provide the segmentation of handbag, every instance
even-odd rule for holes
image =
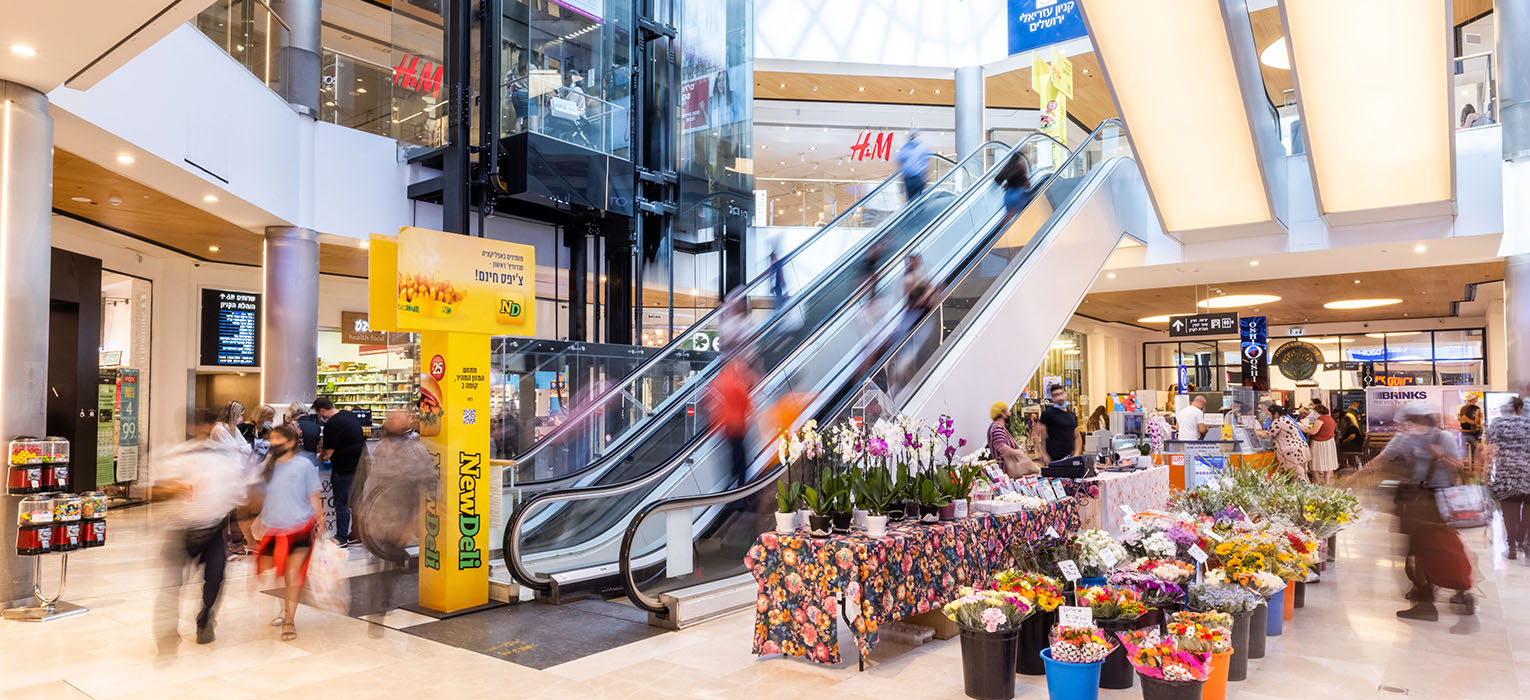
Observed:
[[[549,108],[551,117],[570,121],[578,121],[581,117],[581,111],[575,102],[569,99],[554,96],[549,99]]]
[[[1439,516],[1445,524],[1458,528],[1480,527],[1488,524],[1493,511],[1492,500],[1484,487],[1479,484],[1457,484],[1433,489],[1433,500]],[[1442,458],[1436,456],[1431,462],[1430,468],[1420,488],[1421,494],[1428,491],[1433,475]]]

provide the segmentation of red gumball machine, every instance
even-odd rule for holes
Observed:
[[[70,450],[67,440],[60,438],[42,439],[23,437],[10,441],[7,468],[7,492],[14,495],[27,494],[18,504],[18,530],[16,547],[19,555],[33,557],[33,594],[38,604],[4,610],[4,619],[31,621],[45,621],[84,612],[86,608],[60,600],[67,579],[68,553],[86,546],[86,529],[82,518],[86,500],[75,494],[45,494],[68,487]],[[61,552],[58,591],[49,597],[42,592],[41,555]],[[105,514],[105,497],[101,495],[100,503],[92,502],[92,513]],[[97,539],[104,544],[104,519]]]
[[[34,556],[49,553],[52,549],[54,510],[52,498],[46,495],[29,495],[21,500],[18,511],[18,525],[17,554],[23,556]]]

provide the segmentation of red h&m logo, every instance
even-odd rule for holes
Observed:
[[[417,56],[404,53],[398,66],[394,67],[392,84],[422,94],[428,94],[434,99],[439,99],[443,80],[444,68],[427,60],[423,61]]]
[[[891,154],[891,147],[894,136],[892,132],[877,133],[874,146],[871,139],[871,131],[861,133],[857,142],[851,149],[852,153],[851,160],[862,160],[873,159],[890,160]]]

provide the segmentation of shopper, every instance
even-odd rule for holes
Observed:
[[[1410,608],[1396,613],[1400,618],[1433,621],[1438,619],[1433,581],[1450,580],[1458,592],[1451,600],[1466,616],[1474,613],[1475,602],[1470,592],[1470,571],[1457,570],[1465,557],[1460,540],[1454,529],[1445,524],[1437,506],[1436,492],[1455,483],[1461,464],[1455,435],[1440,428],[1440,416],[1432,404],[1417,402],[1399,408],[1394,420],[1397,432],[1378,456],[1370,461],[1357,475],[1374,474],[1383,466],[1396,463],[1404,468],[1394,499],[1402,530],[1408,537],[1405,571],[1414,586],[1405,596],[1416,604]],[[1463,631],[1464,621],[1453,632]]]
[[[1495,418],[1486,431],[1486,453],[1492,463],[1490,487],[1501,506],[1505,524],[1507,557],[1514,560],[1522,549],[1530,558],[1530,416],[1526,416],[1524,399],[1516,396],[1509,401],[1508,411]]]
[[[1091,434],[1097,431],[1110,429],[1110,423],[1109,414],[1105,406],[1102,405],[1096,408],[1091,414],[1086,423],[1085,432]]]
[[[179,643],[178,623],[181,592],[188,565],[200,566],[203,572],[201,607],[196,619],[196,640],[199,645],[214,642],[215,615],[223,584],[226,563],[224,529],[230,513],[245,502],[246,494],[240,454],[223,441],[210,439],[216,416],[205,409],[198,412],[194,425],[194,437],[155,460],[155,480],[150,491],[152,500],[166,500],[165,508],[155,510],[170,531],[165,548],[166,581],[159,594],[156,608],[155,625],[161,654],[173,654]]]
[[[930,153],[921,140],[919,130],[916,128],[908,130],[907,139],[896,154],[896,162],[903,181],[906,202],[912,202],[922,194],[926,186],[926,177]]]
[[[1048,389],[1049,402],[1044,405],[1033,431],[1033,442],[1043,447],[1039,452],[1042,466],[1046,466],[1052,462],[1074,456],[1080,452],[1077,415],[1071,410],[1068,392],[1063,385],[1051,385]]]
[[[1334,475],[1339,466],[1337,444],[1335,437],[1337,432],[1337,423],[1326,406],[1319,403],[1313,406],[1316,428],[1311,434],[1311,444],[1312,474],[1314,482],[1326,485],[1332,483]]]
[[[1458,128],[1464,129],[1476,126],[1480,116],[1476,111],[1474,105],[1469,103],[1464,106],[1462,110]]]
[[[1193,397],[1185,407],[1177,412],[1176,417],[1178,428],[1178,439],[1184,441],[1197,441],[1203,439],[1207,429],[1204,423],[1204,411],[1206,400],[1205,396],[1198,395]]]
[[[897,357],[893,359],[891,382],[891,389],[895,392],[906,384],[911,377],[930,337],[932,328],[919,325],[920,320],[937,305],[939,295],[926,275],[920,254],[911,254],[905,260],[903,283],[904,307],[893,332],[886,335],[881,348],[871,356],[878,357],[899,344],[903,344]]]
[[[1008,422],[1012,414],[1010,405],[1003,401],[996,401],[990,407],[991,422],[988,428],[987,443],[990,457],[1000,461],[1009,476],[1016,477],[1038,473],[1039,469],[1029,458],[1008,429]]]
[[[1468,463],[1475,465],[1476,449],[1481,440],[1483,434],[1485,419],[1483,411],[1478,404],[1479,396],[1476,392],[1469,392],[1465,398],[1465,402],[1458,411],[1457,417],[1463,441],[1467,451],[1466,456]]]
[[[299,431],[301,438],[300,446],[302,451],[306,453],[317,463],[319,447],[322,434],[322,428],[317,419],[302,402],[293,402],[288,407],[285,413],[285,423],[292,425]]]
[[[1358,466],[1361,461],[1364,450],[1364,431],[1359,419],[1357,403],[1350,403],[1346,409],[1338,418],[1339,441],[1337,446],[1341,460],[1341,467]]]
[[[1018,150],[1011,155],[1009,160],[995,177],[995,182],[1003,188],[1003,200],[1006,212],[1005,219],[1006,224],[1018,216],[1032,196],[1032,185],[1029,175],[1029,164]]]
[[[351,510],[350,505],[352,487],[357,466],[366,453],[366,435],[358,419],[349,410],[337,410],[330,399],[321,397],[313,403],[314,411],[324,420],[321,445],[320,460],[329,462],[331,469],[331,487],[335,513],[335,537],[337,544],[343,547],[350,545]]]
[[[407,548],[415,540],[420,529],[420,514],[424,496],[434,485],[431,455],[414,434],[414,419],[402,409],[389,412],[382,424],[382,435],[370,459],[364,460],[358,473],[356,489],[359,495],[355,506],[359,515],[353,530],[369,553],[388,564],[377,581],[376,594],[370,597],[365,608],[382,615],[391,610],[395,583],[404,573],[410,560]]]
[[[708,403],[708,415],[711,425],[719,429],[727,446],[731,479],[730,487],[740,486],[747,482],[749,459],[747,440],[751,417],[754,409],[751,392],[756,379],[743,353],[730,353],[706,396]]]
[[[1283,405],[1271,404],[1267,409],[1270,419],[1270,430],[1259,430],[1259,436],[1273,441],[1275,454],[1281,468],[1301,481],[1308,481],[1308,467],[1311,459],[1308,445],[1303,432],[1296,419]]]
[[[272,430],[269,456],[264,466],[265,498],[259,518],[266,531],[257,548],[257,571],[262,573],[273,568],[285,585],[283,615],[272,623],[281,627],[281,640],[290,641],[296,638],[295,613],[306,575],[309,555],[316,538],[325,530],[319,474],[316,465],[299,451],[298,432],[288,424]]]
[[[219,413],[210,433],[209,439],[220,442],[243,456],[248,457],[253,454],[252,443],[244,439],[240,426],[244,423],[245,408],[242,403],[235,401],[229,401]]]
[[[270,431],[274,427],[275,411],[270,405],[260,404],[255,411],[255,418],[250,424],[249,440],[252,447],[253,456],[259,460],[263,460],[268,452],[268,440]]]

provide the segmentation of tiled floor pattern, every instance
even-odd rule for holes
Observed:
[[[285,644],[267,623],[276,612],[276,600],[263,594],[246,561],[232,564],[214,645],[191,644],[189,621],[181,627],[187,637],[176,656],[158,656],[151,631],[153,603],[163,578],[150,507],[114,513],[109,547],[74,556],[65,599],[91,607],[87,614],[45,624],[0,621],[0,698],[274,698],[361,697],[373,700],[422,697],[539,698],[962,698],[959,642],[951,640],[915,648],[881,645],[865,672],[857,672],[853,658],[836,668],[783,659],[757,659],[749,653],[752,610],[677,632],[657,634],[564,663],[537,668],[437,642],[405,631],[431,622],[400,610],[363,620],[304,607],[298,615],[299,639]],[[1388,529],[1392,519],[1380,514],[1340,536],[1339,561],[1323,583],[1308,588],[1307,603],[1281,637],[1269,639],[1269,656],[1251,662],[1249,680],[1231,685],[1230,696],[1239,700],[1387,698],[1477,700],[1530,697],[1530,671],[1521,677],[1516,664],[1530,661],[1530,560],[1507,561],[1489,547],[1489,529],[1464,532],[1479,565],[1481,605],[1474,634],[1450,634],[1457,619],[1443,607],[1439,623],[1405,622],[1394,617],[1404,587],[1398,550],[1402,540]],[[1044,680],[1022,676],[1016,697],[1046,698]],[[1101,698],[1139,698],[1140,690],[1101,692]],[[368,568],[358,552],[354,564],[360,574]]]

